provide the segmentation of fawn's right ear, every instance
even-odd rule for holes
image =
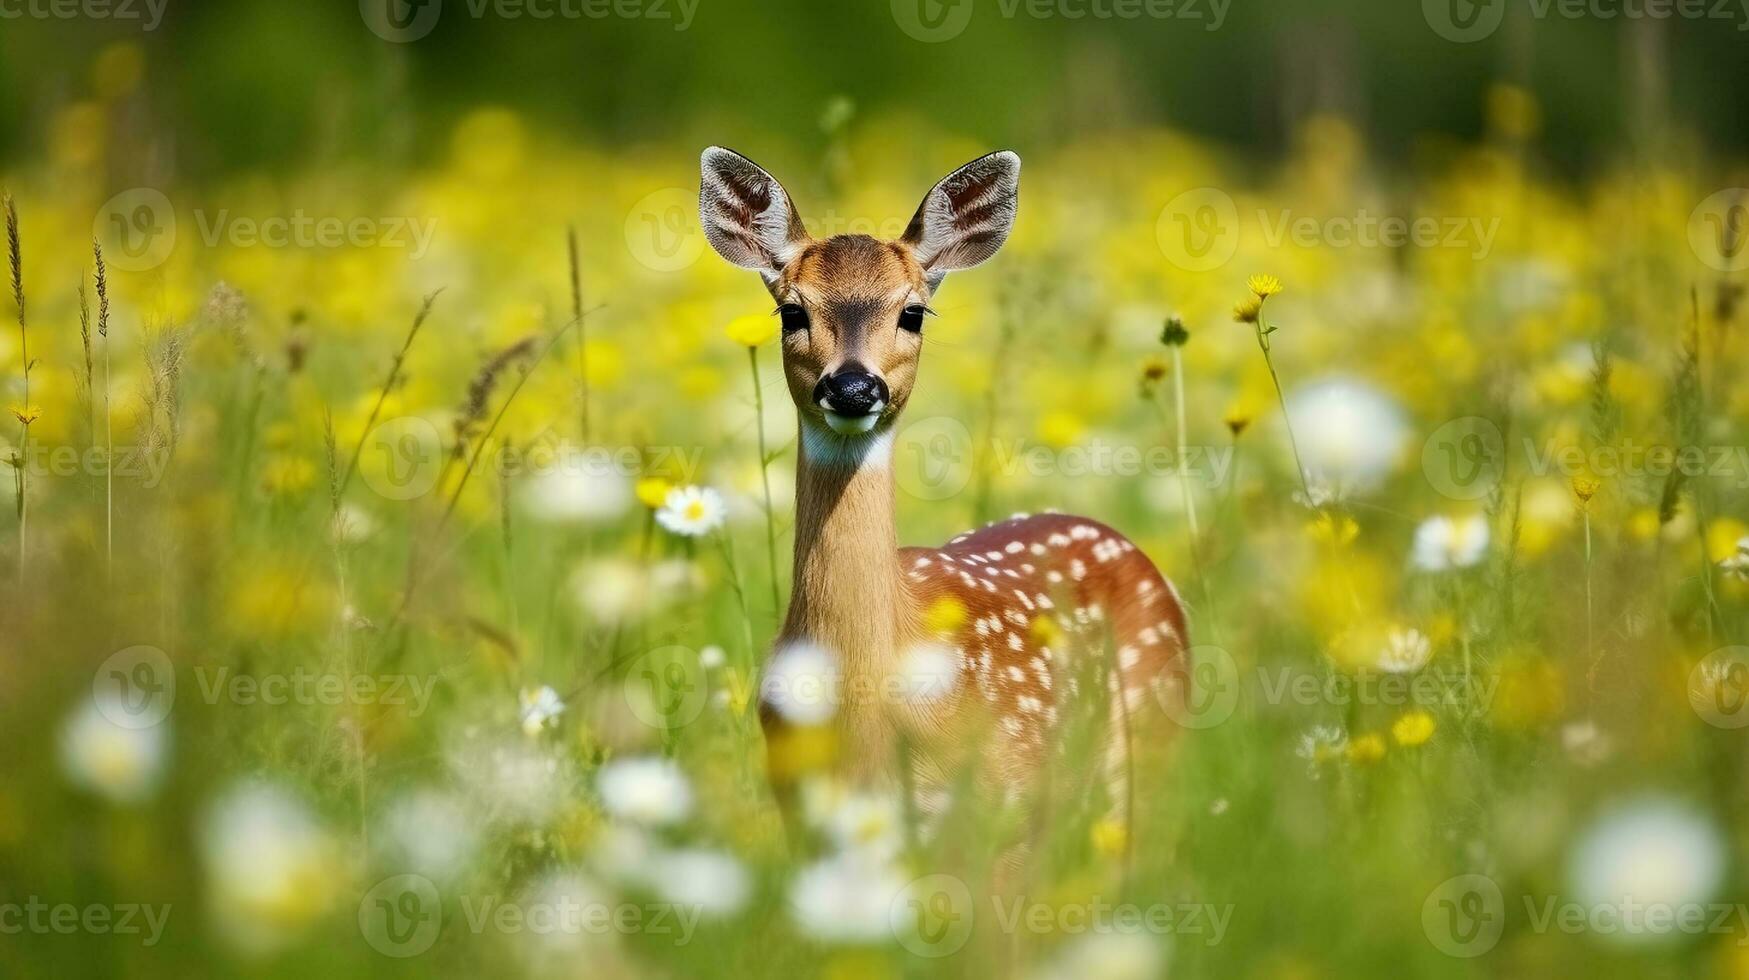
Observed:
[[[759,272],[769,286],[777,281],[783,269],[801,252],[810,239],[787,193],[774,177],[746,158],[730,150],[713,146],[703,152],[701,164],[702,174],[700,220],[706,235],[715,250],[732,264]]]

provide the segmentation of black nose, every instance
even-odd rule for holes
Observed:
[[[883,380],[867,372],[852,368],[821,379],[814,392],[816,402],[842,415],[853,417],[868,415],[888,401],[889,391]]]

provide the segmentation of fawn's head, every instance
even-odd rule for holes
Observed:
[[[758,271],[778,304],[786,379],[804,425],[849,437],[888,428],[908,401],[915,377],[930,300],[948,272],[970,268],[990,258],[1006,240],[1017,211],[1020,158],[1011,152],[997,152],[961,167],[931,189],[901,239],[889,242],[863,235],[842,235],[818,241],[809,236],[787,192],[771,175],[738,153],[712,146],[702,158],[701,223],[715,250],[733,264]]]

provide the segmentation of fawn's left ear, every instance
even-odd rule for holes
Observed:
[[[1007,240],[1017,213],[1021,159],[1011,151],[993,153],[963,166],[937,184],[926,197],[901,240],[910,247],[924,269],[932,291],[937,287],[948,272],[971,268],[993,256]]]
[[[805,247],[810,239],[786,191],[776,179],[749,159],[730,150],[713,146],[704,151],[701,162],[700,220],[708,240],[719,254],[737,266],[757,270],[769,285],[776,282],[782,271]]]

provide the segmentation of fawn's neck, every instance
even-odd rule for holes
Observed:
[[[913,614],[897,554],[891,431],[845,438],[803,423],[798,465],[796,538],[793,595],[784,631],[785,639],[808,639],[838,654],[844,679],[876,676],[892,661]]]

